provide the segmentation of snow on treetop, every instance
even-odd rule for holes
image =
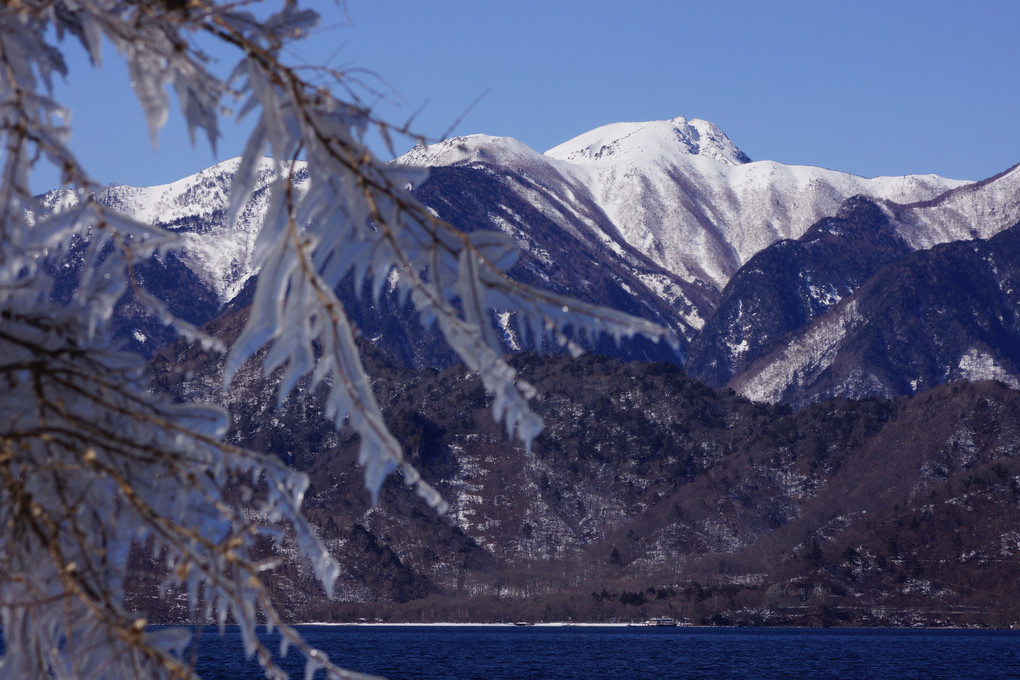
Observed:
[[[749,158],[713,123],[699,119],[688,119],[681,116],[667,121],[656,121],[632,123],[614,123],[597,128],[546,151],[547,157],[579,164],[604,163],[615,163],[634,160],[673,159],[683,156],[698,156],[713,159],[722,163],[735,166],[750,162]]]

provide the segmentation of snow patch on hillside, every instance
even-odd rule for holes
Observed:
[[[1020,382],[1015,375],[1000,364],[989,354],[977,348],[970,348],[960,359],[958,366],[959,378],[972,382],[984,380],[997,380],[1015,390],[1020,390]]]
[[[776,354],[765,361],[759,360],[747,371],[732,382],[731,386],[739,393],[753,401],[771,403],[778,403],[784,398],[785,392],[790,385],[803,385],[809,383],[831,365],[846,337],[862,324],[864,320],[858,312],[856,300],[850,299],[844,306],[838,307],[822,317],[803,334],[778,350]]]

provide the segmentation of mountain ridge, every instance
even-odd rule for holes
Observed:
[[[419,167],[462,165],[497,168],[505,146],[511,144],[513,161],[508,166],[542,180],[548,190],[564,197],[582,196],[610,220],[601,230],[614,231],[665,268],[689,279],[702,279],[719,290],[748,258],[777,239],[798,237],[814,222],[835,212],[844,199],[859,193],[907,203],[930,199],[965,182],[932,176],[883,177],[867,179],[836,171],[764,161],[735,163],[681,151],[670,155],[612,154],[605,163],[571,162],[562,158],[583,152],[569,150],[593,136],[602,147],[620,146],[632,132],[676,127],[672,121],[614,124],[583,134],[543,155],[515,141],[474,136],[460,154],[449,150],[465,144],[465,137],[418,149],[396,160]],[[589,211],[578,211],[578,216],[598,225],[601,221]],[[744,155],[719,131],[735,154]],[[609,139],[607,132],[623,133],[624,138]],[[550,157],[559,148],[558,157]]]
[[[929,250],[915,251],[887,263],[846,299],[835,304],[819,318],[818,324],[797,329],[768,356],[763,356],[728,383],[743,394],[763,401],[788,401],[795,404],[839,394],[852,397],[888,396],[919,391],[958,379],[994,379],[1020,388],[1020,274],[1015,263],[1020,256],[1020,222],[990,238],[946,243]],[[813,352],[797,350],[808,345],[822,350]],[[825,336],[824,342],[811,336]]]
[[[874,206],[873,220],[881,220],[914,253],[953,241],[991,238],[1020,220],[1020,165],[976,184],[930,176],[862,178],[830,170],[750,160],[717,127],[706,121],[680,117],[667,121],[610,124],[578,136],[542,154],[515,140],[482,135],[454,138],[429,147],[417,147],[396,162],[407,169],[413,193],[435,213],[464,231],[488,229],[511,235],[523,253],[512,274],[520,280],[589,302],[648,318],[669,328],[681,340],[679,354],[636,342],[617,349],[609,343],[588,345],[613,356],[686,362],[692,350],[696,360],[690,369],[713,384],[721,384],[746,368],[717,353],[724,346],[734,355],[746,339],[758,352],[806,324],[825,323],[814,311],[782,331],[746,327],[710,351],[729,368],[711,377],[699,363],[727,311],[734,281],[745,280],[761,261],[786,243],[805,242],[785,254],[786,288],[801,286],[791,271],[811,266],[816,282],[826,278],[831,300],[825,304],[807,281],[802,291],[819,310],[863,285],[869,250],[880,247],[880,240],[844,241],[858,262],[835,279],[821,271],[839,250],[809,265],[806,238],[823,223],[832,226],[860,195]],[[269,161],[260,170],[257,187],[235,226],[225,225],[225,215],[234,161],[227,161],[179,182],[152,188],[108,187],[98,199],[181,234],[183,246],[178,258],[226,305],[256,274],[252,259],[259,215],[267,199],[273,167]],[[454,359],[434,333],[422,332],[412,311],[387,301],[385,318],[400,320],[378,322],[380,310],[356,296],[353,286],[342,298],[356,308],[355,321],[372,337],[389,338],[388,348],[409,365],[449,365]],[[508,316],[499,320],[509,349],[520,347]],[[759,291],[777,288],[779,269],[760,279]],[[809,248],[824,250],[836,234],[829,234]],[[776,379],[794,381],[779,361]],[[53,206],[68,198],[60,191],[46,199]],[[753,390],[747,394],[785,394],[785,387],[776,391]],[[734,298],[738,307],[753,300],[741,294]],[[302,190],[304,169],[298,166],[297,189]],[[156,337],[150,326],[133,336]],[[825,349],[803,345],[805,356]],[[733,385],[741,389],[752,383],[743,378]],[[899,377],[896,384],[921,385]],[[825,332],[810,336],[816,345]],[[999,366],[985,377],[1002,374]],[[157,351],[154,339],[145,350]]]

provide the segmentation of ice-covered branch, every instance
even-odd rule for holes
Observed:
[[[423,323],[435,325],[493,397],[493,416],[529,446],[542,424],[527,404],[534,392],[507,363],[493,313],[515,312],[524,338],[575,349],[575,339],[604,332],[617,339],[634,334],[670,341],[669,333],[654,324],[521,285],[506,274],[518,257],[517,245],[501,233],[461,231],[434,216],[408,189],[422,173],[377,159],[364,143],[370,128],[389,139],[408,130],[382,122],[354,94],[348,75],[331,71],[332,89],[309,81],[307,69],[283,63],[284,46],[314,28],[319,16],[291,1],[271,5],[280,11],[257,16],[258,3],[218,3],[207,0],[19,0],[0,5],[0,453],[0,606],[6,651],[0,662],[0,678],[189,678],[194,674],[182,652],[189,639],[185,631],[150,631],[124,600],[130,552],[144,548],[162,568],[164,590],[183,589],[190,614],[240,622],[248,653],[257,657],[270,677],[284,677],[254,630],[260,618],[279,628],[286,643],[304,653],[309,674],[323,667],[331,677],[356,677],[336,667],[283,622],[262,584],[255,543],[289,530],[327,592],[337,576],[337,565],[299,512],[307,480],[274,458],[223,444],[227,415],[213,406],[178,405],[154,394],[143,360],[118,348],[110,323],[114,306],[127,291],[189,341],[207,349],[219,342],[178,319],[137,284],[133,267],[144,258],[179,247],[174,234],[125,218],[93,198],[100,188],[69,150],[68,113],[51,97],[53,77],[73,77],[61,51],[68,36],[80,42],[95,65],[101,65],[106,42],[124,59],[153,141],[171,113],[171,89],[193,141],[201,133],[214,145],[228,104],[255,123],[234,179],[227,218],[234,221],[252,197],[265,154],[273,159],[275,175],[254,251],[259,277],[247,324],[228,354],[225,379],[257,356],[266,374],[280,375],[277,398],[281,403],[301,378],[326,389],[326,412],[338,429],[348,424],[359,433],[366,484],[374,495],[394,469],[432,505],[442,509],[443,501],[409,464],[385,424],[356,344],[357,333],[335,291],[349,273],[359,285],[370,279],[377,302],[388,284],[415,306]],[[236,65],[227,77],[215,76],[195,42],[199,34],[236,49]],[[64,191],[43,206],[29,191],[31,172],[45,162],[60,170]],[[77,246],[83,262],[71,296],[58,302],[52,271]],[[295,162],[304,162],[308,183],[296,185]]]

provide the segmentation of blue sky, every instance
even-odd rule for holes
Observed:
[[[983,179],[1020,161],[1018,35],[1020,4],[1014,0],[839,2],[713,0],[604,2],[449,0],[347,0],[346,12],[327,0],[309,2],[324,14],[323,26],[293,58],[356,71],[368,82],[385,83],[395,94],[375,105],[383,116],[400,123],[420,109],[414,128],[430,136],[477,133],[515,137],[540,152],[601,124],[687,116],[712,120],[753,159],[820,166],[866,176],[930,173],[961,179]],[[144,185],[168,182],[240,153],[244,135],[228,122],[215,157],[201,140],[193,150],[181,125],[171,119],[153,152],[140,110],[116,56],[108,49],[104,69],[96,73],[80,55],[71,57],[71,77],[57,92],[74,112],[73,148],[99,182]],[[36,180],[41,190],[56,178],[42,174]]]

